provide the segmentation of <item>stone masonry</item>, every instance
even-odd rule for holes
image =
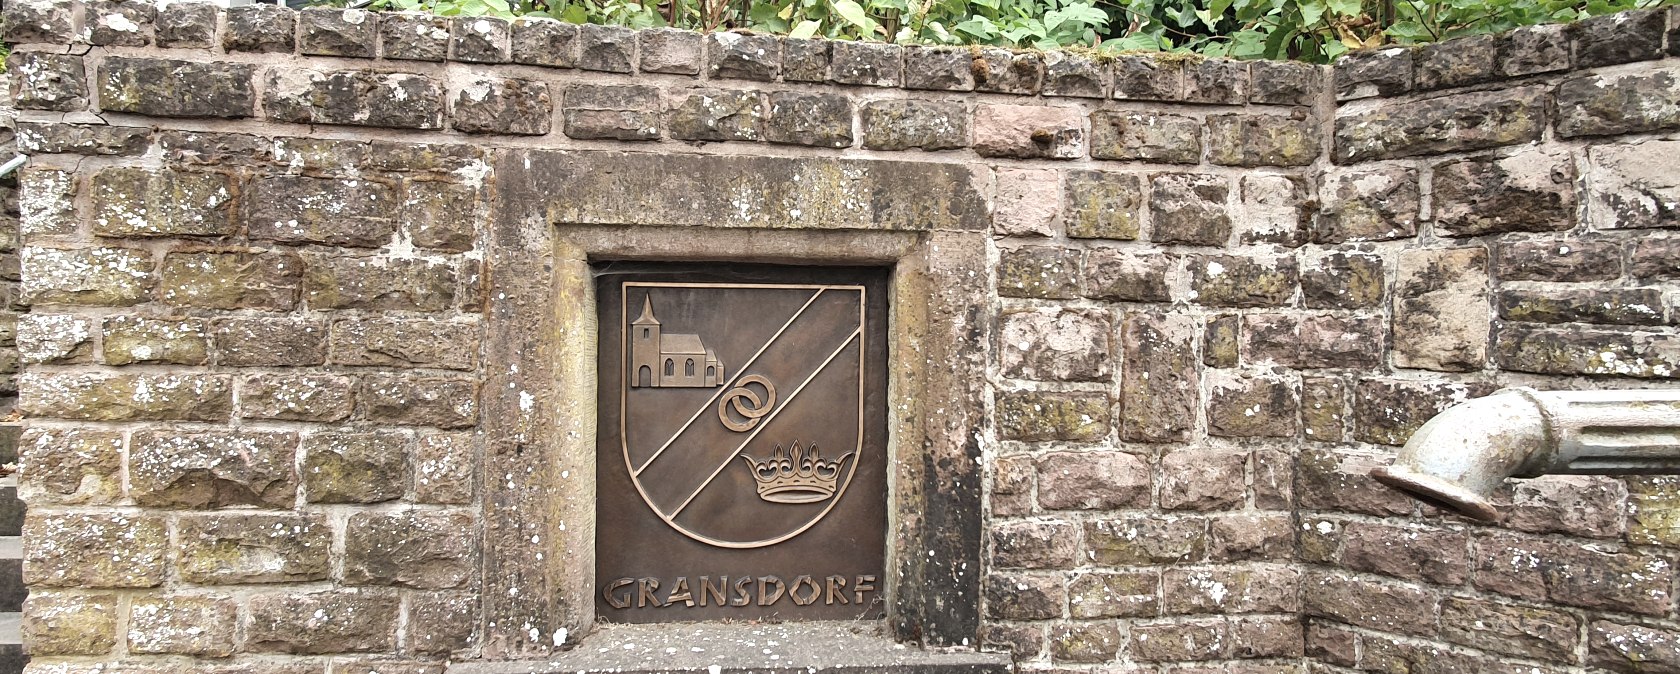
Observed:
[[[530,437],[490,433],[508,404],[560,419],[594,400],[509,401],[526,382],[500,355],[523,348],[487,329],[509,307],[543,299],[490,291],[515,259],[557,255],[537,232],[568,224],[668,238],[685,222],[749,246],[794,229],[814,236],[889,230],[936,243],[954,232],[983,232],[985,315],[961,317],[988,376],[976,385],[985,422],[957,434],[980,443],[984,528],[977,631],[928,642],[1012,652],[1022,670],[1171,674],[1680,672],[1680,478],[1549,477],[1508,486],[1502,522],[1478,524],[1415,503],[1365,478],[1437,410],[1508,385],[1571,388],[1673,386],[1680,360],[1680,8],[1635,12],[1426,46],[1350,53],[1332,69],[1288,63],[932,48],[332,9],[12,0],[4,8],[18,147],[35,158],[19,175],[19,253],[0,280],[21,309],[1,366],[20,360],[27,645],[35,674],[190,671],[223,674],[438,674],[448,662],[533,657],[576,645],[588,630],[514,616],[501,607],[552,604],[544,584],[588,557],[511,561],[507,543],[548,538],[560,517],[531,530],[507,525],[512,488],[592,495],[515,469]],[[565,188],[535,219],[506,221],[514,176],[538,154]]]

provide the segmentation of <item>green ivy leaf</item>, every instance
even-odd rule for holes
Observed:
[[[844,20],[868,34],[875,34],[878,29],[878,24],[868,16],[863,7],[854,0],[832,0],[831,4],[837,14]]]

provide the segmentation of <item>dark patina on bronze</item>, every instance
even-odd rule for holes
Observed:
[[[603,263],[596,266],[600,326],[596,600],[600,618],[613,622],[878,618],[883,609],[886,506],[886,270],[865,268]]]

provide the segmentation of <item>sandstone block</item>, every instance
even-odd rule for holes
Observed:
[[[1335,121],[1334,160],[1339,163],[1350,163],[1374,159],[1389,159],[1452,152],[1461,152],[1537,141],[1545,127],[1546,93],[1539,87],[1520,87],[1498,91],[1449,94],[1425,101],[1399,103],[1339,114]]]
[[[295,306],[303,269],[301,261],[295,254],[278,252],[234,252],[218,253],[170,252],[164,258],[157,295],[159,300],[175,306],[214,309],[255,309],[285,311]]]
[[[178,534],[180,549],[176,564],[181,579],[191,583],[220,585],[316,581],[327,579],[332,534],[326,514],[237,514],[230,513],[180,518]]]
[[[1566,24],[1544,24],[1533,26],[1518,27],[1499,36],[1497,59],[1497,72],[1507,78],[1569,69],[1571,53]]]
[[[704,89],[691,91],[683,101],[670,109],[666,121],[671,137],[683,140],[718,141],[755,141],[763,139],[764,98],[759,92]]]
[[[240,418],[293,421],[334,422],[343,421],[349,417],[353,405],[352,384],[350,378],[324,375],[275,375],[246,376],[240,383]]]
[[[231,8],[225,13],[226,23],[222,38],[222,47],[230,52],[287,53],[293,52],[296,16],[297,12],[284,6],[258,4]]]
[[[1187,510],[1204,511],[1229,509],[1241,506],[1245,499],[1245,473],[1246,455],[1239,453],[1214,450],[1181,450],[1167,452],[1161,458],[1160,506],[1167,510]]]
[[[660,105],[657,90],[651,87],[575,85],[567,89],[564,99],[564,132],[569,137],[583,139],[649,140],[658,138],[660,133]]]
[[[1075,170],[1066,172],[1063,210],[1065,230],[1072,238],[1098,238],[1132,240],[1137,239],[1144,200],[1141,177],[1133,174]]]
[[[1069,615],[1074,618],[1151,617],[1158,615],[1161,610],[1158,572],[1153,571],[1133,572],[1095,572],[1078,574],[1067,584]]]
[[[478,63],[507,63],[510,58],[510,26],[508,20],[495,16],[457,16],[450,19],[450,36],[452,47],[450,58],[456,61]]]
[[[975,112],[973,148],[980,156],[1030,159],[1028,158],[1074,159],[1086,155],[1086,142],[1083,121],[1077,109],[1042,106],[1025,106],[981,104]]]
[[[1272,363],[1307,369],[1326,368],[1374,368],[1381,362],[1385,329],[1380,318],[1327,315],[1294,316],[1275,314],[1249,314],[1243,318],[1243,349],[1246,359],[1252,363]]]
[[[1589,609],[1661,615],[1672,600],[1670,590],[1674,574],[1672,564],[1661,556],[1626,550],[1605,550],[1600,547],[1505,533],[1495,533],[1477,537],[1473,582],[1478,588],[1523,599],[1552,602]]]
[[[1291,510],[1295,509],[1294,478],[1296,470],[1296,457],[1291,453],[1283,450],[1263,449],[1252,452],[1252,486],[1255,507],[1264,510]]]
[[[1626,512],[1627,540],[1631,544],[1668,546],[1680,539],[1680,479],[1668,476],[1643,476],[1625,479],[1627,494]],[[1612,511],[1618,509],[1603,508]]]
[[[428,655],[441,655],[469,649],[474,645],[479,612],[477,594],[469,592],[417,592],[410,595],[409,616],[405,643],[415,652]]]
[[[547,84],[539,81],[509,78],[505,79],[480,79],[465,86],[456,98],[453,108],[452,128],[469,133],[488,133],[514,135],[543,135],[549,132],[552,107]]]
[[[1043,79],[1044,70],[1043,61],[1040,54],[1028,52],[1018,52],[1001,48],[981,48],[978,59],[971,60],[976,91],[1029,95],[1038,93]]]
[[[213,166],[266,164],[272,160],[272,142],[267,138],[246,134],[163,130],[159,135],[159,141],[165,161],[172,164]]]
[[[895,100],[883,100],[866,102],[860,113],[863,146],[870,149],[885,150],[905,150],[914,148],[931,151],[963,148],[968,144],[968,112],[965,105],[959,102]]]
[[[21,465],[18,493],[27,502],[37,504],[76,504],[99,505],[110,503],[120,498],[122,493],[121,472],[123,439],[120,432],[86,429],[54,429],[34,428],[24,432],[18,444]]]
[[[201,509],[243,505],[256,505],[289,509],[294,503],[298,480],[293,467],[298,438],[292,433],[223,431],[196,433],[170,430],[136,432],[130,442],[129,492],[138,504],[154,507]]]
[[[1214,115],[1207,118],[1209,130],[1209,160],[1214,164],[1241,166],[1308,166],[1320,155],[1320,134],[1316,124],[1303,110],[1290,116],[1276,115]]]
[[[1082,286],[1084,296],[1093,299],[1128,302],[1164,302],[1169,300],[1168,276],[1177,262],[1173,256],[1135,253],[1105,248],[1094,248],[1087,251],[1083,262],[1084,276]]]
[[[1447,408],[1473,397],[1465,387],[1452,384],[1378,379],[1365,379],[1355,386],[1354,423],[1354,438],[1362,442],[1400,446],[1427,420]]]
[[[20,217],[16,227],[17,233],[25,237],[36,235],[56,235],[73,233],[78,225],[77,209],[75,204],[78,182],[75,176],[67,171],[26,166],[18,172],[18,191],[16,206]]]
[[[990,535],[993,563],[1000,568],[1026,568],[1030,569],[1067,568],[1075,564],[1079,535],[1078,524],[1060,520],[1032,520],[994,523]]]
[[[1680,669],[1680,634],[1671,631],[1636,625],[1626,625],[1604,620],[1595,620],[1588,627],[1588,664],[1618,672],[1650,672]]]
[[[31,43],[45,43],[64,44],[69,43],[77,37],[73,32],[71,3],[67,0],[22,0],[7,3],[0,18],[0,25],[4,26],[3,39],[8,44]]]
[[[1000,436],[1005,439],[1035,442],[1058,440],[1091,443],[1107,437],[1110,427],[1109,405],[1105,395],[1098,393],[1015,391],[1006,391],[998,393],[997,414]]]
[[[845,95],[790,92],[773,92],[768,98],[764,132],[765,139],[772,143],[838,148],[851,146],[853,142],[852,129],[852,104],[850,98]]]
[[[1123,350],[1122,363],[1120,439],[1133,442],[1174,442],[1186,440],[1194,427],[1199,398],[1198,366],[1192,349],[1197,329],[1191,317],[1136,312],[1123,317],[1120,341]]]
[[[1259,104],[1311,106],[1316,102],[1323,83],[1325,68],[1309,64],[1285,61],[1258,60],[1250,62],[1251,85],[1250,102]]]
[[[151,420],[226,421],[231,410],[231,384],[228,375],[163,373],[114,374],[99,372],[33,372],[19,376],[20,406],[29,416],[94,421]]]
[[[1302,386],[1301,417],[1302,430],[1306,439],[1321,442],[1341,442],[1346,435],[1347,402],[1347,387],[1341,380],[1332,378],[1304,378]]]
[[[1416,86],[1419,91],[1463,86],[1480,83],[1494,77],[1499,38],[1492,35],[1476,35],[1420,46],[1414,53],[1416,68]]]
[[[104,319],[102,346],[105,362],[110,365],[124,365],[138,363],[162,363],[186,365],[203,365],[208,363],[210,349],[209,336],[205,322],[197,319],[178,320],[154,319],[131,316],[111,316]]]
[[[1152,515],[1087,521],[1084,526],[1088,562],[1106,566],[1120,566],[1194,563],[1202,560],[1206,552],[1206,521],[1199,518],[1169,518]]]
[[[672,28],[658,28],[639,31],[637,35],[640,56],[639,71],[646,73],[661,73],[694,75],[698,73],[701,59],[702,35],[690,31]]]
[[[1220,368],[1229,368],[1237,366],[1240,354],[1239,341],[1241,317],[1236,315],[1208,316],[1203,333],[1203,363],[1209,367]]]
[[[1060,200],[1056,198],[1060,191],[1060,175],[1056,170],[999,168],[995,172],[996,183],[993,204],[993,232],[1002,235],[1053,236],[1060,215]]]
[[[1579,641],[1580,624],[1578,618],[1561,612],[1502,604],[1480,600],[1454,597],[1444,601],[1442,608],[1442,637],[1449,641],[1499,653],[1521,657],[1534,657],[1557,662],[1572,663]]]
[[[59,111],[74,111],[86,108],[88,100],[84,62],[81,57],[37,52],[19,52],[10,55],[7,61],[12,101],[18,108]]]
[[[1497,330],[1494,360],[1502,369],[1543,374],[1578,375],[1616,375],[1639,378],[1663,378],[1672,376],[1680,366],[1680,341],[1666,334],[1636,333],[1625,330],[1606,330],[1518,325],[1504,325]]]
[[[250,601],[250,616],[245,647],[248,651],[306,654],[360,652],[390,652],[395,649],[399,604],[396,593],[379,590],[339,589],[319,592],[298,592],[255,596]]]
[[[1182,61],[1162,58],[1152,55],[1126,55],[1116,57],[1111,64],[1113,83],[1113,98],[1127,100],[1178,101],[1184,98],[1185,86],[1184,65]]]
[[[1078,296],[1079,269],[1080,259],[1077,252],[1066,248],[1050,246],[1024,246],[1000,251],[1000,260],[997,272],[999,296],[1053,299],[1069,299]]]
[[[409,436],[400,432],[380,431],[376,432],[326,432],[309,434],[303,441],[303,482],[307,499],[313,503],[373,503],[401,498],[404,494],[409,477],[409,457],[412,452],[412,442]]]
[[[1588,68],[1661,58],[1663,54],[1663,38],[1667,25],[1667,14],[1661,9],[1649,9],[1624,12],[1585,19],[1570,25],[1569,30],[1571,41],[1574,46],[1576,68]]]
[[[15,331],[15,344],[21,360],[25,364],[86,362],[92,359],[92,337],[96,329],[93,319],[69,315],[41,314],[24,314],[18,316]]]
[[[1230,191],[1227,179],[1222,176],[1186,173],[1168,173],[1154,175],[1151,180],[1151,194],[1149,203],[1153,224],[1150,240],[1159,243],[1213,246],[1222,246],[1229,240],[1232,227],[1225,203]]]
[[[1068,623],[1051,628],[1047,636],[1052,657],[1058,662],[1079,663],[1091,663],[1106,662],[1114,659],[1120,648],[1126,643],[1126,639],[1117,626],[1109,622],[1091,623]]]
[[[151,132],[150,128],[49,122],[18,122],[16,132],[19,149],[30,153],[43,154],[71,154],[121,156],[136,156],[144,153],[150,144]]]
[[[107,655],[116,644],[117,596],[109,593],[75,594],[50,591],[35,591],[24,601],[21,628],[22,641],[32,656],[93,655]]]
[[[478,406],[478,387],[475,381],[467,379],[417,376],[369,376],[362,380],[356,393],[358,419],[388,424],[430,426],[448,429],[472,427],[477,424]]]
[[[456,252],[469,250],[474,246],[481,218],[478,212],[479,192],[475,187],[450,182],[427,180],[408,180],[403,185],[401,228],[414,245],[425,248]]]
[[[991,509],[995,517],[1023,516],[1032,514],[1034,510],[1034,500],[1033,495],[1036,473],[1033,457],[1029,455],[1015,454],[998,458],[994,465],[992,474]]]
[[[1057,452],[1044,456],[1036,465],[1039,506],[1047,510],[1104,510],[1128,507],[1148,507],[1151,499],[1151,469],[1146,462],[1134,455],[1121,452],[1100,451]]]
[[[133,599],[128,617],[127,646],[130,653],[190,655],[210,657],[227,657],[234,652],[239,607],[233,598],[225,595],[196,595],[172,594],[143,596]]]
[[[416,143],[373,140],[370,144],[368,162],[371,167],[387,170],[440,174],[445,173],[458,174],[463,170],[478,171],[485,167],[483,150],[478,145],[458,143]]]
[[[429,367],[464,370],[475,370],[480,328],[474,323],[422,320],[380,319],[370,320],[350,319],[334,322],[329,345],[332,363],[352,366],[411,367]]]
[[[1294,549],[1293,519],[1287,513],[1277,514],[1231,514],[1210,519],[1208,537],[1209,559],[1218,562],[1249,561],[1287,561],[1293,557]]]
[[[347,524],[344,583],[356,585],[386,585],[430,589],[445,589],[461,586],[474,572],[473,537],[460,535],[475,528],[472,513],[462,510],[443,511],[406,511],[394,513],[359,513],[351,516]]]
[[[1502,281],[1546,281],[1569,282],[1614,280],[1622,275],[1622,252],[1620,246],[1610,242],[1568,240],[1559,241],[1516,242],[1498,245],[1494,264],[1494,276]],[[1642,261],[1655,260],[1656,256],[1648,254],[1642,255],[1641,250],[1656,251],[1662,248],[1664,240],[1645,239],[1635,242],[1631,258],[1633,265],[1633,276],[1642,278],[1650,275],[1640,273]],[[1680,257],[1680,249],[1676,249],[1673,254]]]
[[[165,552],[169,544],[163,517],[122,513],[32,513],[24,519],[23,536],[32,543],[24,548],[23,581],[34,588],[55,587],[92,588],[140,588],[157,586],[165,580]]]
[[[1109,376],[1111,320],[1107,312],[1100,310],[1029,309],[1020,311],[1006,311],[1001,318],[1000,336],[1002,367],[1006,377],[1047,381],[1106,381]]]
[[[268,117],[276,121],[309,124],[328,124],[421,129],[442,129],[446,92],[441,81],[431,76],[408,73],[385,73],[359,70],[321,71],[300,68],[272,69],[267,78],[264,107]]]
[[[783,37],[782,42],[782,76],[785,82],[825,82],[830,80],[830,74],[832,57],[830,41],[825,39],[806,39]]]
[[[765,81],[775,81],[780,69],[781,51],[778,37],[771,35],[748,35],[731,32],[718,32],[706,34],[707,72],[711,78],[728,78]]]
[[[1381,96],[1390,96],[1411,91],[1413,84],[1413,50],[1391,46],[1385,49],[1358,50],[1348,53],[1336,61],[1333,70],[1336,99],[1340,101]]]
[[[97,0],[84,5],[84,20],[89,43],[98,46],[146,46],[151,43],[156,8],[146,4],[108,0]]]
[[[1283,306],[1293,298],[1298,284],[1298,271],[1293,257],[1278,257],[1269,259],[1232,256],[1198,256],[1190,261],[1192,297],[1197,303],[1210,306],[1243,307]]]
[[[1018,574],[991,574],[984,579],[983,587],[988,616],[1008,620],[1040,620],[1061,617],[1064,605],[1068,602],[1067,594],[1059,577]]]
[[[1372,308],[1380,305],[1385,291],[1384,260],[1376,255],[1338,252],[1316,258],[1308,258],[1300,273],[1303,307],[1319,309],[1343,309]]]
[[[1043,64],[1042,94],[1046,96],[1063,97],[1103,98],[1108,88],[1108,73],[1103,63],[1089,56],[1056,50],[1044,52],[1041,56]]]
[[[1635,241],[1630,257],[1629,273],[1639,280],[1680,278],[1680,240],[1672,239],[1647,239]],[[1605,275],[1610,275],[1616,263],[1620,261],[1614,254],[1608,254],[1606,262],[1601,263]]]
[[[1435,632],[1441,599],[1433,592],[1407,585],[1358,579],[1334,573],[1307,572],[1302,579],[1303,612],[1309,616],[1326,618],[1356,626],[1411,635],[1432,636]]]
[[[1664,323],[1664,311],[1661,291],[1656,288],[1611,288],[1599,290],[1506,290],[1498,292],[1497,301],[1500,318],[1507,320],[1546,323],[1572,323],[1576,322],[1629,325],[1660,325]]]
[[[418,502],[445,504],[470,504],[474,493],[474,473],[476,466],[474,456],[474,439],[468,433],[439,433],[421,436],[418,441],[414,464],[414,497]]]
[[[358,179],[319,178],[302,176],[270,176],[257,179],[249,186],[250,206],[247,221],[250,237],[293,243],[320,243],[338,246],[377,247],[390,242],[395,227],[391,217],[397,203],[392,189],[384,183]]]
[[[897,87],[901,81],[903,64],[903,49],[900,45],[858,41],[836,41],[831,44],[831,64],[833,81],[840,84],[886,87]]]
[[[1439,233],[1446,236],[1470,236],[1517,231],[1555,231],[1567,229],[1575,225],[1575,171],[1572,157],[1568,153],[1531,150],[1501,158],[1475,158],[1444,163],[1434,167],[1433,211]]]
[[[635,31],[624,27],[585,24],[578,26],[578,56],[577,67],[585,70],[620,73],[632,73],[635,42]]]
[[[1098,110],[1091,113],[1091,156],[1098,159],[1139,160],[1162,163],[1193,164],[1200,162],[1202,148],[1201,120],[1189,116],[1143,111]]]
[[[1248,62],[1217,58],[1211,59],[1185,61],[1184,69],[1185,102],[1228,105],[1242,105],[1248,101]]]
[[[1301,451],[1296,468],[1296,482],[1294,491],[1302,508],[1343,511],[1383,516],[1412,513],[1415,503],[1408,497],[1377,482],[1369,476],[1370,469],[1391,461],[1390,456],[1355,450],[1335,449],[1309,445]],[[1333,525],[1316,525],[1314,531],[1303,530],[1301,542],[1304,557],[1331,562],[1331,557],[1308,554],[1314,549],[1309,534],[1320,533],[1325,529],[1336,531]],[[1356,414],[1366,413],[1363,408],[1355,407]]]
[[[1393,361],[1396,367],[1451,371],[1472,371],[1481,369],[1487,359],[1490,310],[1487,294],[1487,251],[1480,247],[1403,252],[1399,258],[1393,307]]]
[[[223,236],[233,233],[231,179],[225,173],[191,172],[115,167],[102,170],[90,178],[93,212],[93,230],[96,235],[111,237],[183,236]]]
[[[298,13],[298,50],[300,54],[367,58],[373,56],[378,32],[378,14],[358,9],[342,9],[331,7],[308,7]]]
[[[1561,82],[1555,90],[1558,117],[1555,122],[1556,133],[1563,137],[1614,135],[1656,131],[1680,127],[1680,67],[1656,67],[1623,74],[1590,74]]]
[[[904,88],[919,90],[972,91],[975,87],[975,63],[977,55],[973,50],[911,45],[904,50]]]
[[[1207,413],[1209,435],[1235,437],[1295,437],[1299,432],[1300,401],[1298,392],[1291,382],[1269,376],[1248,377],[1223,373],[1210,373],[1211,384]],[[1241,500],[1241,463],[1240,459],[1236,464],[1236,494],[1222,494],[1216,489],[1209,489],[1208,496]]]
[[[1333,243],[1348,241],[1374,241],[1407,238],[1415,235],[1420,203],[1418,180],[1415,170],[1400,168],[1377,169],[1327,173],[1321,180],[1319,192],[1323,205],[1314,223],[1314,242]]]
[[[1178,620],[1173,622],[1133,626],[1132,659],[1144,662],[1175,661],[1196,661],[1215,660],[1223,657],[1228,643],[1225,621],[1214,619]]]
[[[1231,567],[1208,570],[1167,569],[1163,574],[1164,611],[1169,614],[1293,613],[1300,609],[1299,588],[1300,572],[1293,569],[1266,567]]]
[[[580,45],[578,26],[549,18],[526,16],[514,18],[511,24],[511,59],[514,63],[561,68],[575,68],[580,58]],[[660,62],[657,56],[652,59],[655,64]]]
[[[1288,247],[1296,247],[1306,242],[1309,233],[1311,213],[1316,211],[1318,204],[1308,197],[1308,184],[1301,175],[1246,175],[1241,178],[1240,185],[1241,215],[1233,220],[1238,242],[1245,244],[1276,244]]]
[[[1228,626],[1231,643],[1229,654],[1241,658],[1297,658],[1304,654],[1304,628],[1299,619],[1289,616],[1245,616],[1232,619]],[[1237,665],[1232,668],[1233,674],[1286,674],[1295,668],[1286,666],[1280,668],[1261,665]]]
[[[1358,634],[1329,622],[1318,620],[1308,620],[1305,637],[1305,650],[1308,657],[1339,666],[1352,667],[1357,661],[1357,651],[1360,638]]]
[[[449,18],[421,13],[402,12],[398,13],[381,13],[378,26],[382,58],[398,60],[443,61],[447,57],[449,44]]]
[[[1588,208],[1592,228],[1602,230],[1633,228],[1673,227],[1680,223],[1680,180],[1673,175],[1680,163],[1673,153],[1680,152],[1680,141],[1649,141],[1641,144],[1596,146],[1589,151],[1591,163],[1591,201]]]
[[[1353,570],[1377,573],[1403,579],[1446,585],[1460,585],[1467,579],[1469,568],[1468,558],[1469,536],[1461,530],[1409,528],[1362,522],[1348,522],[1342,530],[1341,565]]]
[[[353,309],[413,311],[444,311],[454,306],[457,272],[450,263],[418,259],[343,257],[310,254],[305,260],[302,297],[314,309]]]

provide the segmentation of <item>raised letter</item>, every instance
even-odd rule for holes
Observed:
[[[715,587],[711,585],[709,577],[704,575],[699,577],[699,605],[703,607],[707,606],[707,597],[710,593],[718,606],[726,606],[725,596],[728,584],[728,576],[722,576]]]
[[[736,581],[734,585],[734,595],[730,602],[730,606],[747,606],[751,600],[751,596],[749,588],[752,581],[752,576],[743,576]]]
[[[656,607],[663,606],[654,594],[659,586],[659,582],[657,578],[642,578],[638,580],[638,588],[637,607],[642,608],[650,603]]]
[[[694,603],[687,578],[679,575],[670,595],[665,599],[665,605],[672,605],[679,601],[683,601],[687,607],[693,607]]]
[[[861,604],[865,604],[864,593],[872,591],[876,589],[873,584],[877,577],[873,575],[859,575],[854,586],[854,590],[856,603]]]
[[[822,587],[808,575],[799,575],[789,590],[789,595],[797,605],[804,606],[812,604],[822,595]],[[799,593],[801,584],[809,585],[809,594],[802,599]]]
[[[633,584],[635,581],[630,578],[619,578],[608,584],[603,590],[603,597],[608,604],[613,608],[618,609],[627,609],[631,606],[630,592],[626,591],[621,599],[613,594],[619,589]]]
[[[785,584],[779,577],[771,576],[758,577],[758,598],[757,605],[762,606],[768,606],[773,604],[781,598],[785,592]],[[767,583],[771,583],[772,581],[775,586],[775,593],[767,597],[765,592]]]
[[[842,576],[832,575],[827,578],[827,590],[825,604],[830,605],[834,604],[837,599],[840,604],[849,604],[844,595],[844,591],[847,580]]]

